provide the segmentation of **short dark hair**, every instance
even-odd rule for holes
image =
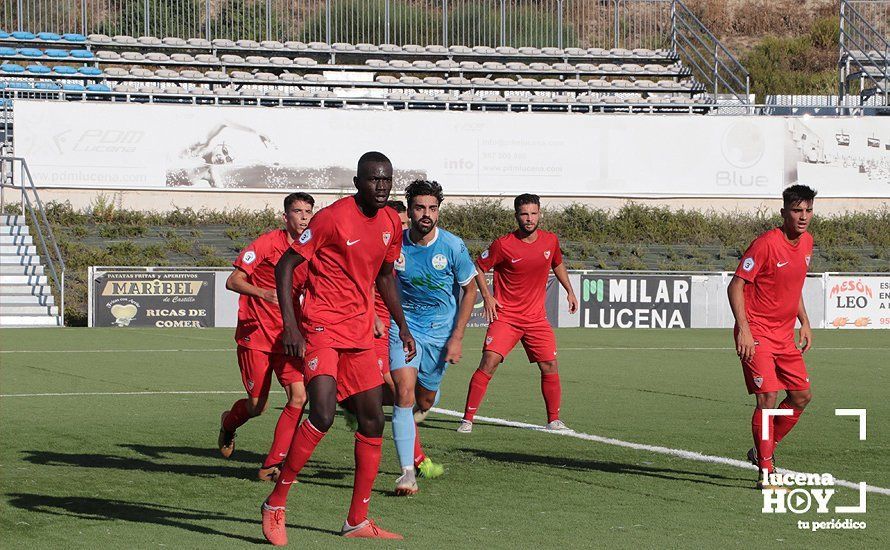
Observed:
[[[391,200],[387,202],[387,206],[394,209],[398,213],[402,213],[407,211],[406,207],[403,201],[397,200]]]
[[[517,196],[514,200],[514,210],[518,211],[521,206],[529,204],[534,204],[540,207],[540,198],[538,195],[527,193]]]
[[[784,208],[791,207],[801,202],[812,203],[817,193],[815,189],[805,185],[792,185],[784,190],[782,194]]]
[[[382,153],[375,151],[370,151],[363,154],[359,159],[357,165],[357,174],[361,174],[364,165],[372,163],[385,163],[390,165],[392,164],[389,158]]]
[[[314,208],[315,202],[314,198],[310,194],[303,192],[294,192],[285,197],[284,202],[284,211],[287,212],[290,208],[294,202],[298,201],[305,202],[309,204]]]
[[[419,196],[432,196],[437,199],[438,205],[444,201],[444,194],[441,186],[437,181],[415,180],[406,187],[405,194],[408,206],[410,206],[415,198]]]

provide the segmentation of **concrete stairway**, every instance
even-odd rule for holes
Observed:
[[[19,327],[62,326],[62,320],[48,281],[48,278],[24,217],[12,215],[1,215],[0,220],[0,327]]]

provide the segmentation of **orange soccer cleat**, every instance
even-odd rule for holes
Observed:
[[[284,546],[288,543],[286,530],[285,517],[285,507],[271,507],[265,502],[261,505],[262,519],[262,524],[264,537],[272,544],[276,546]]]
[[[380,528],[375,524],[373,520],[367,519],[355,527],[345,524],[340,534],[347,538],[367,538],[388,539],[403,540],[402,536],[396,533],[391,533]]]

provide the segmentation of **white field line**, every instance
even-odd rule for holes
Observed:
[[[497,425],[517,428],[574,438],[621,447],[667,455],[695,461],[731,466],[756,471],[756,467],[747,462],[729,458],[704,454],[680,449],[636,443],[574,431],[549,431],[538,425],[492,417],[476,416],[477,420]],[[0,394],[0,398],[51,397],[119,396],[185,395],[232,394],[242,394],[244,391],[226,390],[183,390],[179,391],[154,391],[54,393]],[[433,407],[432,412],[458,418],[464,416],[461,412]],[[890,496],[890,489],[870,485],[866,485],[866,491]],[[859,484],[845,480],[835,479],[836,485],[859,490]],[[797,472],[779,468],[778,472],[796,474]],[[270,392],[284,394],[281,390]]]
[[[749,470],[757,470],[757,467],[746,461],[717,456],[703,454],[696,452],[679,449],[630,442],[617,439],[573,431],[554,431],[546,430],[543,426],[497,418],[480,416],[476,415],[475,420],[497,425],[512,427],[585,440],[642,451],[657,453],[702,462],[726,465]],[[444,415],[459,418],[463,418],[463,413],[456,411],[434,407],[432,411]],[[876,486],[866,485],[866,491],[879,494],[890,496],[890,489]],[[860,486],[856,483],[835,478],[836,485],[858,490]],[[799,472],[778,468],[777,472],[795,474]]]
[[[0,354],[34,353],[39,354],[101,353],[130,353],[135,352],[140,353],[163,352],[234,352],[236,348],[184,348],[174,349],[99,349],[77,350],[0,350]],[[584,351],[588,350],[605,351],[611,350],[620,351],[728,351],[735,352],[734,348],[726,347],[624,347],[605,346],[601,347],[563,347],[558,349],[568,351]],[[810,349],[814,351],[826,350],[835,351],[849,351],[890,350],[886,347],[819,347]]]

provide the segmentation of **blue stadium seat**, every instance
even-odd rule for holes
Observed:
[[[78,74],[76,67],[66,66],[57,66],[52,69],[56,74],[65,75],[73,75]]]
[[[86,50],[70,50],[70,56],[79,59],[92,59],[95,57],[92,51]]]
[[[0,31],[0,39],[6,39],[10,38],[11,35],[8,33],[4,31]]]
[[[29,82],[17,81],[7,82],[7,89],[31,89],[31,85]]]
[[[53,71],[49,67],[42,65],[30,65],[26,68],[28,72],[34,74],[49,74]]]
[[[12,33],[12,37],[19,40],[32,40],[36,38],[34,34],[30,32],[24,31],[17,31]]]
[[[17,51],[15,48],[7,47],[0,47],[0,55],[5,56],[11,56],[16,55]]]
[[[28,57],[43,57],[44,53],[42,50],[35,48],[20,48],[18,51],[19,54]]]
[[[79,92],[85,91],[85,87],[80,84],[76,84],[71,83],[67,84],[63,84],[62,89],[65,91],[81,91]]]
[[[12,99],[4,99],[0,98],[0,107],[9,106],[13,105],[12,104]]]
[[[91,84],[85,87],[87,91],[98,92],[110,92],[111,90],[107,85],[103,84]]]
[[[0,71],[8,73],[25,73],[25,68],[19,65],[11,64],[2,64],[0,67]]]
[[[45,53],[47,57],[56,58],[66,58],[69,56],[69,52],[67,50],[55,49],[46,49]]]
[[[40,90],[51,90],[53,91],[62,89],[59,85],[51,82],[38,82],[34,84],[34,88]]]
[[[5,81],[0,81],[0,90],[2,90],[6,88],[7,86],[7,82]]]
[[[56,41],[61,40],[62,37],[59,34],[50,32],[41,32],[37,34],[37,38],[41,40],[48,41]]]
[[[70,42],[74,42],[83,43],[87,41],[87,39],[84,35],[77,33],[67,33],[62,35],[62,39]]]
[[[77,72],[83,75],[90,76],[98,76],[102,75],[102,70],[98,68],[94,67],[81,67],[77,69]]]

